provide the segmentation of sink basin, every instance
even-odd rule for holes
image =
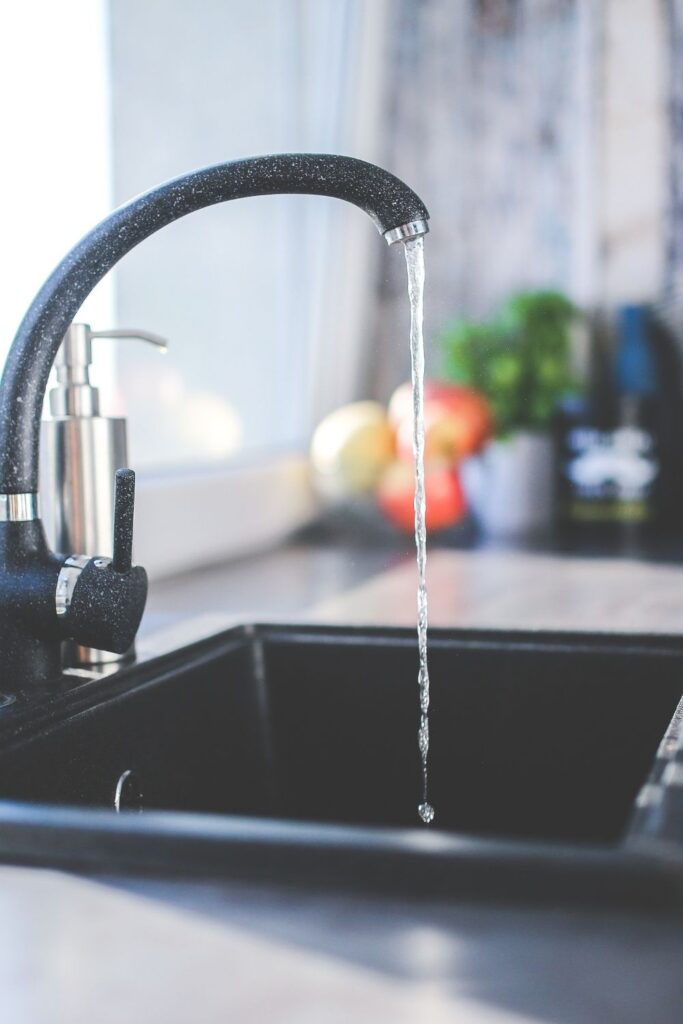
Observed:
[[[318,870],[345,863],[365,878],[362,858],[419,865],[495,861],[590,868],[614,881],[621,872],[648,870],[627,842],[637,796],[653,771],[659,746],[683,693],[683,644],[675,639],[432,631],[430,645],[432,688],[430,798],[436,809],[436,823],[427,830],[416,817],[420,785],[416,641],[413,631],[256,626],[236,628],[208,640],[85,682],[68,675],[42,693],[20,697],[0,712],[0,856],[10,859],[107,865],[158,863],[173,867],[208,862],[278,875],[279,866],[309,871],[313,851]]]

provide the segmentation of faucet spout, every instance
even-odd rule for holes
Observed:
[[[38,485],[39,427],[43,400],[52,363],[68,327],[91,290],[128,251],[162,227],[196,210],[233,199],[274,194],[310,194],[343,199],[366,211],[389,244],[428,232],[428,212],[419,197],[402,181],[378,166],[351,157],[326,154],[281,154],[232,161],[192,172],[167,182],[125,204],[100,223],[71,250],[46,281],[24,317],[10,349],[0,387],[0,494],[36,494]]]

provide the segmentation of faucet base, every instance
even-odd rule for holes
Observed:
[[[54,595],[61,560],[49,551],[41,520],[0,521],[0,688],[6,693],[16,693],[36,683],[43,683],[60,675],[61,668],[59,631],[55,623]]]

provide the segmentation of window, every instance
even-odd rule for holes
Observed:
[[[379,247],[373,227],[360,211],[328,199],[270,196],[201,211],[164,229],[133,251],[97,290],[79,316],[96,326],[143,327],[169,338],[168,357],[131,343],[100,343],[95,371],[108,409],[129,416],[131,461],[139,473],[138,557],[158,572],[167,572],[269,541],[311,513],[311,506],[300,458],[315,420],[359,392],[364,355],[363,318]],[[46,2],[4,14],[4,97],[12,96],[13,163],[2,172],[18,213],[5,234],[7,296],[2,316],[7,339],[44,277],[75,240],[110,209],[139,192],[195,167],[259,152],[295,150],[339,151],[377,160],[375,124],[382,87],[382,61],[376,60],[389,4],[351,0],[321,4],[313,0],[205,0],[191,5],[182,0],[117,1],[66,0],[56,8]],[[174,537],[193,535],[200,514],[205,528],[185,552],[168,552]]]
[[[0,250],[0,272],[3,285],[0,307],[0,362],[4,357],[12,337],[26,309],[40,285],[69,248],[111,208],[111,182],[106,13],[103,0],[63,0],[59,3],[15,4],[0,13],[0,80],[4,157],[0,172],[3,200],[3,229]],[[113,312],[112,282],[108,280],[96,289],[83,312],[96,323],[110,322]]]

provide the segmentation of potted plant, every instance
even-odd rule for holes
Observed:
[[[495,418],[494,437],[481,454],[463,463],[462,475],[470,506],[483,528],[492,535],[522,534],[541,530],[550,524],[553,506],[553,447],[550,429],[557,402],[576,386],[571,369],[571,330],[577,310],[567,298],[554,290],[518,293],[507,301],[495,318],[488,322],[460,321],[450,326],[441,337],[447,378],[479,390],[488,401]]]

